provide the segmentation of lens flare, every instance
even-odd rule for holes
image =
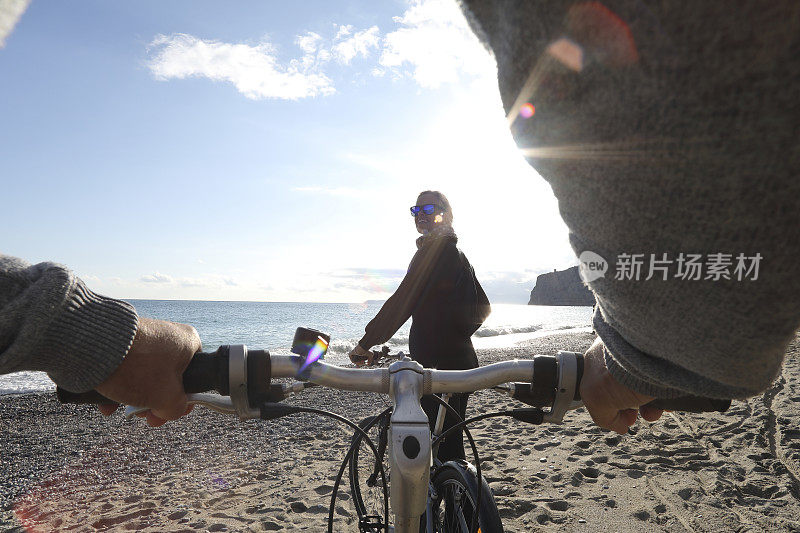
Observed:
[[[572,40],[562,37],[548,46],[547,53],[559,61],[565,66],[577,72],[582,72],[584,65],[584,52],[583,48]]]
[[[230,486],[229,482],[222,476],[212,471],[208,471],[208,476],[211,486],[220,490],[229,490]]]
[[[535,107],[529,103],[524,103],[520,108],[519,114],[524,118],[531,118],[535,113]]]
[[[314,345],[309,350],[304,363],[300,369],[299,373],[301,373],[312,364],[323,358],[328,348],[328,343],[319,335]]]
[[[443,217],[442,214],[437,214],[434,219],[435,223],[440,223],[443,221]]]

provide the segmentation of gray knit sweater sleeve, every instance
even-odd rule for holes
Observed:
[[[734,10],[726,3],[671,1],[658,2],[521,0],[463,0],[470,23],[496,57],[501,96],[515,140],[532,165],[551,186],[577,256],[590,251],[608,261],[607,275],[588,282],[599,303],[593,326],[606,345],[605,363],[616,380],[641,393],[666,398],[688,393],[721,398],[742,398],[763,392],[778,373],[788,345],[800,323],[800,143],[796,140],[800,125],[800,31],[795,2],[739,3]],[[700,257],[701,275],[688,275],[679,258]],[[528,119],[518,113],[521,103],[534,104],[536,113]],[[736,271],[738,256],[747,257],[746,272]],[[718,277],[709,267],[716,260],[725,267]],[[629,269],[631,256],[642,262],[638,273]],[[757,272],[750,269],[760,256]]]
[[[93,293],[70,271],[63,266],[52,263],[29,264],[16,258],[0,254],[0,373],[34,370],[47,372],[55,383],[71,392],[84,392],[93,389],[102,382],[115,370],[129,350],[137,330],[138,317],[135,310],[130,304]]]

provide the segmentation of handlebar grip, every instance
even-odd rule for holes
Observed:
[[[186,393],[196,393],[216,390],[224,395],[229,395],[229,385],[228,346],[221,346],[216,352],[212,353],[199,352],[194,355],[183,376],[183,385]],[[80,404],[112,404],[117,403],[94,390],[82,393],[72,393],[57,386],[56,391],[57,398],[61,403]]]
[[[731,406],[731,400],[727,399],[716,399],[693,396],[686,396],[670,399],[655,399],[644,406],[671,411],[676,411],[696,413],[709,412],[724,412]]]
[[[217,351],[212,353],[198,352],[194,355],[183,375],[183,385],[186,393],[200,393],[215,390],[224,395],[229,395],[229,346],[220,346]]]
[[[60,387],[56,387],[56,393],[58,401],[62,403],[79,404],[113,404],[118,403],[107,398],[98,392],[94,390],[82,393],[74,393],[66,390]]]

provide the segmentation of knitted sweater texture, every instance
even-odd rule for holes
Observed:
[[[93,389],[111,375],[126,355],[136,334],[138,319],[135,309],[126,302],[105,297],[92,292],[67,268],[51,262],[32,265],[14,257],[0,255],[0,374],[26,370],[45,371],[55,383],[72,392],[84,392]]]

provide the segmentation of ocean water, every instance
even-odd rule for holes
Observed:
[[[295,330],[299,326],[314,328],[331,335],[331,341],[327,361],[338,364],[349,362],[347,355],[364,333],[364,327],[378,312],[382,302],[370,302],[359,304],[191,301],[158,300],[129,300],[136,308],[140,316],[191,324],[196,328],[203,343],[203,351],[214,351],[221,344],[241,344],[279,354],[289,353]],[[491,316],[472,338],[475,348],[506,347],[533,337],[550,334],[564,330],[590,328],[592,307],[559,307],[506,304],[493,304]],[[0,394],[7,394],[53,390],[55,386],[43,372],[21,372],[0,377]],[[387,343],[392,352],[403,351],[408,353],[409,319]]]

